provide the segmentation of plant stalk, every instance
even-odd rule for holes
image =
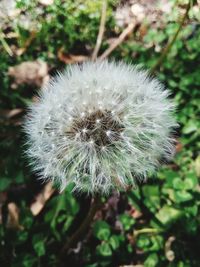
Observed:
[[[191,5],[190,0],[189,1],[187,5],[185,13],[182,18],[180,22],[179,26],[177,30],[172,38],[164,48],[157,62],[155,63],[150,72],[152,74],[156,73],[155,72],[160,66],[168,53],[172,47],[178,36],[178,35],[180,32],[188,15],[189,9],[190,11],[190,7]]]
[[[100,208],[102,203],[101,200],[100,196],[96,196],[93,200],[90,207],[89,211],[86,217],[79,227],[75,232],[69,239],[65,244],[62,249],[60,253],[60,258],[62,258],[65,256],[69,249],[73,247],[80,239],[84,234],[88,228],[88,227],[92,221],[94,216],[99,208]]]
[[[102,4],[102,11],[100,23],[98,36],[97,37],[96,45],[92,55],[92,59],[93,61],[96,60],[99,51],[101,46],[104,33],[105,29],[106,19],[107,0],[104,0]]]

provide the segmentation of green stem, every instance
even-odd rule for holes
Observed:
[[[177,38],[177,37],[181,30],[188,15],[188,14],[190,7],[190,0],[189,0],[185,13],[180,22],[179,26],[177,30],[172,38],[168,43],[161,53],[161,54],[158,60],[152,68],[150,72],[152,74],[156,73],[155,72],[160,66],[168,53],[172,47]]]
[[[145,229],[135,230],[134,233],[134,237],[136,237],[140,234],[147,233],[151,234],[155,234],[163,232],[163,230],[161,229],[147,228],[143,228]]]
[[[4,37],[4,33],[0,30],[0,40],[4,48],[9,55],[9,56],[13,56],[13,53],[11,49],[7,43]]]
[[[60,253],[60,259],[62,259],[66,254],[69,249],[70,248],[74,246],[78,241],[83,236],[91,222],[92,222],[93,218],[97,211],[101,206],[102,202],[101,203],[101,198],[98,196],[94,198],[92,203],[91,204],[90,209],[86,217],[83,222],[82,222],[80,226],[76,231],[65,244],[62,249]]]

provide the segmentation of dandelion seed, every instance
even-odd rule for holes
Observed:
[[[89,142],[90,144],[94,144],[94,140],[90,140]]]
[[[83,130],[82,128],[82,133],[85,133],[83,134],[87,133],[88,130],[85,128]]]
[[[111,131],[109,130],[108,131],[107,129],[106,134],[108,137],[111,135]]]
[[[64,189],[69,183],[74,183],[74,190],[93,194],[97,193],[108,194],[114,189],[120,190],[137,183],[137,179],[144,179],[157,169],[162,159],[169,159],[173,155],[174,147],[173,130],[177,126],[173,116],[174,106],[168,98],[169,92],[155,79],[150,78],[147,72],[130,65],[105,61],[99,62],[91,63],[84,63],[81,67],[77,65],[71,66],[69,70],[50,82],[46,89],[42,91],[39,102],[32,105],[24,127],[27,134],[29,147],[26,154],[31,157],[35,165],[34,169],[40,173],[42,179],[50,179],[60,184],[60,188]]]

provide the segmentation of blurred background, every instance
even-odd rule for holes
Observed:
[[[194,1],[178,0],[67,0],[0,0],[0,7],[0,171],[0,266],[24,267],[77,266],[95,267],[102,266],[124,266],[151,267],[158,266],[183,267],[200,266],[200,188],[199,184],[200,172],[200,118],[200,1]],[[99,210],[86,234],[58,265],[57,258],[67,239],[76,230],[88,211],[90,204],[90,198],[83,195],[77,196],[70,193],[70,188],[61,194],[50,184],[42,184],[32,172],[24,155],[25,138],[21,127],[27,106],[32,102],[42,86],[58,71],[62,71],[70,64],[82,62],[96,57],[97,52],[100,57],[121,60],[152,70],[155,76],[169,88],[177,105],[177,119],[180,125],[177,135],[176,155],[173,161],[163,167],[156,176],[152,177],[137,189],[119,195],[115,193],[104,201],[103,207]]]

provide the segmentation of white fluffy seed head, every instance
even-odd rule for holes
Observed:
[[[168,98],[169,92],[155,79],[150,78],[147,72],[140,70],[134,66],[106,61],[98,62],[87,62],[80,66],[76,65],[69,67],[65,73],[59,75],[47,85],[41,93],[39,101],[31,106],[25,125],[25,130],[28,136],[29,149],[27,153],[33,160],[34,169],[40,173],[41,179],[51,179],[59,184],[62,190],[70,183],[74,183],[74,191],[107,194],[113,189],[123,189],[136,184],[136,179],[144,179],[157,168],[162,160],[170,158],[174,150],[172,133],[176,123],[172,115],[174,107]]]

